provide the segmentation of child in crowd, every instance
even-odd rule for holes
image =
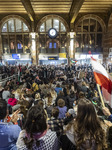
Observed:
[[[59,109],[55,107],[52,109],[52,118],[51,116],[50,120],[48,120],[49,129],[51,129],[51,130],[56,132],[58,137],[59,136],[63,133],[63,131],[64,119],[60,119],[58,118],[59,114]]]
[[[57,103],[58,104],[57,108],[59,109],[59,114],[58,118],[62,119],[63,118],[64,118],[67,111],[67,107],[65,105],[65,101],[63,99],[59,99]]]

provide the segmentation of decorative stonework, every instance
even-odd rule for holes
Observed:
[[[112,15],[111,13],[110,18],[108,24],[108,31],[107,32],[109,33],[112,32]],[[111,33],[111,34],[112,34],[112,33]]]
[[[107,56],[108,58],[109,50],[112,46],[112,15],[111,13],[110,18],[108,24],[107,32],[104,36],[104,45],[103,43],[104,48],[103,51],[104,61],[106,61]]]

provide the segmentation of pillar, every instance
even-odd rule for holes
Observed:
[[[36,52],[37,62],[36,62],[38,66],[39,62],[39,46],[40,48],[39,40],[39,36],[37,32],[36,35]]]
[[[31,32],[30,34],[31,42],[31,53],[32,63],[35,64],[37,63],[36,50],[36,33],[35,32]]]
[[[3,50],[2,47],[2,39],[0,34],[0,62],[2,59]]]
[[[70,33],[68,31],[67,36],[67,49],[66,54],[67,52],[68,65],[70,65]]]
[[[70,32],[70,58],[75,59],[75,43],[74,45],[75,41],[75,36],[76,38],[75,34],[76,36],[75,32]]]

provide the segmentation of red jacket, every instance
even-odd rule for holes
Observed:
[[[17,99],[13,98],[9,98],[8,101],[8,105],[9,103],[12,107],[13,106],[17,104]]]

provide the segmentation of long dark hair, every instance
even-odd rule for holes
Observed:
[[[74,125],[75,130],[76,128],[76,132],[77,132],[79,137],[77,143],[77,147],[80,148],[80,147],[85,141],[85,137],[88,135],[90,135],[92,141],[92,137],[94,139],[97,146],[97,150],[101,150],[106,147],[106,141],[105,143],[106,136],[105,138],[105,133],[102,128],[101,125],[101,123],[97,116],[95,109],[93,105],[90,100],[85,99],[81,99],[78,104],[78,111],[76,119],[76,125]]]
[[[78,110],[76,120],[73,125],[74,131],[75,131],[74,138],[76,137],[76,133],[77,135],[77,143],[76,141],[77,150],[80,150],[81,146],[85,143],[86,143],[87,137],[91,138],[90,139],[91,145],[92,147],[92,141],[95,141],[95,144],[97,148],[96,150],[101,150],[106,148],[107,147],[106,143],[105,139],[106,141],[105,133],[101,126],[101,123],[99,119],[98,118],[93,105],[90,100],[84,99],[80,99],[78,103]]]
[[[24,139],[25,145],[26,145],[28,149],[32,149],[33,144],[34,140],[36,140],[36,145],[39,146],[39,142],[38,139],[35,139],[33,138],[33,134],[39,133],[43,133],[47,128],[46,119],[46,117],[47,119],[46,114],[43,108],[38,106],[39,105],[34,105],[36,106],[31,107],[28,112],[26,119],[25,126],[24,124],[24,129],[25,129],[28,136],[27,135]]]

